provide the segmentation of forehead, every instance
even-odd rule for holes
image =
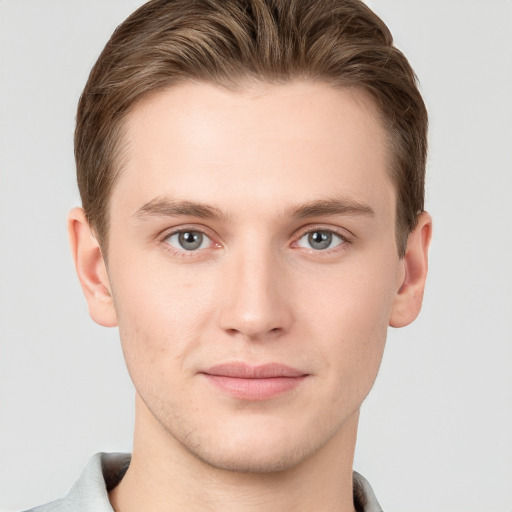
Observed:
[[[322,83],[295,82],[277,85],[257,84],[235,91],[207,84],[187,83],[154,94],[141,101],[127,117],[124,132],[123,165],[118,182],[114,188],[111,207],[115,209],[121,202],[135,210],[155,197],[167,195],[174,198],[215,204],[219,202],[224,209],[244,207],[249,199],[256,204],[276,207],[335,194],[371,203],[378,210],[381,206],[393,209],[394,194],[387,170],[388,154],[386,133],[373,100],[362,91],[335,88]]]

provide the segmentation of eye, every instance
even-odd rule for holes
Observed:
[[[211,246],[212,242],[210,238],[200,231],[188,230],[176,232],[168,236],[165,240],[171,246],[179,250],[194,251],[207,248]]]
[[[301,247],[320,251],[333,248],[345,242],[345,240],[339,235],[331,231],[325,230],[314,230],[305,234],[296,242],[299,247]]]

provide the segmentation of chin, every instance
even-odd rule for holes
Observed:
[[[230,472],[241,473],[266,474],[280,472],[292,469],[311,456],[317,450],[308,444],[302,443],[294,443],[272,442],[268,439],[264,442],[254,439],[248,439],[241,442],[217,442],[210,441],[186,447],[187,451],[203,463],[216,469]]]
[[[323,421],[323,423],[307,421],[283,421],[285,418],[253,417],[237,421],[210,422],[209,427],[180,423],[178,429],[172,427],[178,424],[167,424],[167,432],[191,455],[197,460],[211,468],[238,473],[269,474],[293,469],[322,449],[340,430],[340,422]]]
[[[297,467],[317,454],[324,453],[326,445],[332,445],[332,451],[337,452],[344,444],[343,439],[355,440],[358,419],[359,401],[335,401],[328,407],[315,408],[311,402],[297,404],[284,401],[280,404],[270,403],[241,404],[237,407],[222,407],[217,403],[201,402],[202,407],[192,407],[185,401],[164,403],[151,396],[138,410],[139,427],[157,434],[154,438],[160,447],[169,453],[192,458],[208,467],[229,472],[260,474],[283,472]]]

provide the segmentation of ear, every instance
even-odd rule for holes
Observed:
[[[431,238],[432,230],[432,221],[431,217],[428,213],[424,212],[418,216],[417,227],[409,234],[405,256],[401,261],[403,268],[400,277],[400,281],[397,285],[397,291],[396,291],[389,323],[393,327],[402,327],[407,325],[414,321],[418,315],[421,309],[428,266],[428,250]]]
[[[111,289],[103,256],[98,242],[93,233],[82,208],[75,208],[68,214],[68,231],[72,254],[77,274],[87,301],[90,315],[93,320],[100,325],[107,327],[117,326],[117,321]]]

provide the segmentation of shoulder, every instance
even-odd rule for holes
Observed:
[[[25,512],[113,512],[108,497],[108,491],[117,485],[125,474],[131,459],[130,454],[122,453],[98,453],[92,457],[82,474],[65,497],[30,509]]]
[[[353,474],[353,484],[354,502],[357,512],[383,512],[383,511],[377,499],[369,482],[360,474],[354,471]]]

